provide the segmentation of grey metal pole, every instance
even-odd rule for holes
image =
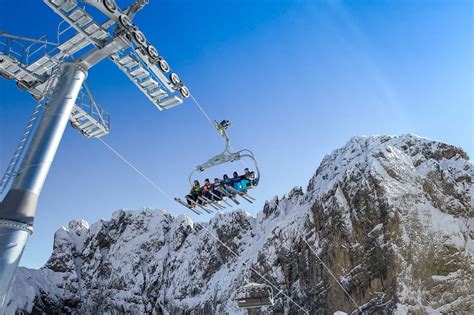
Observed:
[[[35,215],[38,198],[66,127],[71,113],[82,84],[86,78],[87,70],[77,63],[64,63],[60,69],[60,76],[47,105],[47,109],[43,116],[21,163],[18,174],[15,178],[10,189],[0,204],[0,313],[4,313],[5,299],[29,236],[33,231],[32,227]]]
[[[35,43],[38,43],[48,45],[57,46],[60,44],[50,42],[48,41],[34,39],[26,37],[9,34],[2,32],[0,32],[0,37],[3,37],[17,39],[23,40]]]

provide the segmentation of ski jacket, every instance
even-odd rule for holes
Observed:
[[[205,183],[202,187],[202,191],[204,192],[207,192],[211,190],[212,188],[211,184],[206,183],[206,185]]]
[[[192,188],[191,192],[195,193],[199,193],[201,192],[201,188],[199,184],[195,184]]]

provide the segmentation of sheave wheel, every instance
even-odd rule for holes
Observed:
[[[125,14],[121,14],[119,17],[119,21],[123,28],[128,29],[130,29],[133,25],[133,24],[130,18]]]
[[[150,57],[154,59],[158,59],[159,58],[159,54],[157,50],[153,45],[149,45],[147,49],[147,51]]]
[[[71,121],[69,121],[71,126],[73,129],[77,129],[78,127],[78,125],[77,125]]]
[[[181,81],[179,77],[176,73],[172,73],[170,76],[170,79],[173,84],[178,85],[179,85]]]
[[[140,31],[139,30],[135,30],[133,33],[133,36],[136,41],[141,45],[145,45],[146,41],[144,34]]]
[[[190,96],[190,92],[188,88],[186,86],[182,86],[179,90],[180,94],[185,98],[188,98]]]
[[[115,0],[103,0],[103,3],[107,10],[111,12],[112,13],[114,13],[117,9],[117,7],[114,1]]]
[[[159,61],[159,66],[161,70],[165,73],[169,72],[170,70],[169,64],[163,59]]]
[[[81,133],[84,137],[89,138],[89,134],[83,130],[80,130]]]
[[[13,78],[12,76],[5,72],[1,71],[0,70],[0,74],[4,79],[8,80],[12,80]]]

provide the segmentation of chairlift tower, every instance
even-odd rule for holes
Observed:
[[[19,88],[31,94],[38,103],[3,177],[0,182],[0,193],[6,192],[0,204],[0,313],[3,313],[6,296],[28,238],[31,233],[39,196],[68,122],[88,138],[98,138],[110,133],[110,117],[95,102],[85,82],[89,69],[103,60],[108,58],[117,65],[145,96],[160,110],[168,109],[181,104],[191,94],[177,74],[172,72],[167,62],[133,22],[134,15],[148,4],[148,0],[136,0],[122,11],[113,0],[42,0],[45,4],[63,19],[58,28],[58,39],[73,31],[74,35],[62,43],[53,43],[44,36],[36,40],[20,36],[0,33],[0,75],[5,79],[15,81]],[[104,23],[97,23],[85,9],[98,9],[106,18]],[[79,57],[72,57],[82,52]]]

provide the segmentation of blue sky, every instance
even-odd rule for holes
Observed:
[[[474,153],[473,134],[474,73],[473,66],[473,1],[210,1],[153,1],[137,16],[135,22],[186,82],[191,91],[214,119],[230,119],[233,123],[230,134],[235,149],[250,148],[256,154],[262,171],[261,186],[252,192],[258,202],[244,208],[253,213],[261,209],[265,200],[286,193],[295,185],[305,186],[324,155],[341,146],[353,136],[360,135],[413,133],[463,147],[471,157]],[[187,177],[195,166],[223,149],[224,144],[191,101],[169,111],[159,112],[111,62],[105,61],[90,71],[87,81],[97,102],[112,115],[112,133],[103,138],[173,196],[181,195],[188,189]],[[36,268],[42,266],[50,254],[54,232],[74,218],[83,218],[91,222],[110,217],[117,209],[166,208],[173,214],[186,213],[196,219],[187,209],[171,203],[96,140],[88,140],[68,127],[41,195],[35,223],[35,231],[25,251],[21,265]],[[13,83],[2,80],[0,84],[0,169],[5,169],[34,105],[31,97],[17,89]],[[48,33],[53,36],[60,19],[41,1],[33,0],[17,2],[0,0],[0,31],[33,37]],[[243,164],[234,164],[209,172],[211,176],[242,169]],[[118,1],[122,6],[129,1]]]

